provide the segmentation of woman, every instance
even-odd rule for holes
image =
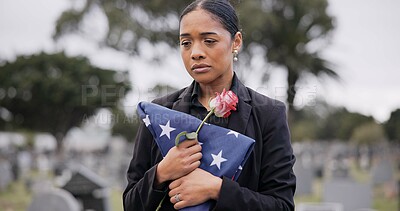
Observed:
[[[238,79],[233,70],[233,64],[242,45],[242,35],[238,27],[238,18],[233,8],[228,1],[208,0],[198,0],[189,5],[183,12],[180,19],[180,34],[181,56],[187,71],[194,80],[190,86],[164,97],[154,100],[157,104],[193,115],[203,119],[207,112],[209,99],[215,96],[215,92],[220,92],[224,89],[233,91],[239,98],[237,109],[227,118],[211,117],[210,123],[234,130],[253,138],[256,142],[254,148],[247,161],[237,181],[233,181],[229,178],[219,178],[199,168],[201,156],[201,147],[196,140],[189,140],[182,143],[177,147],[173,147],[163,159],[149,131],[141,124],[135,143],[134,154],[127,173],[128,185],[123,195],[125,210],[154,210],[166,194],[168,200],[164,200],[160,210],[172,210],[197,205],[212,199],[215,203],[214,210],[258,210],[263,211],[294,210],[293,198],[296,180],[292,170],[295,159],[292,151],[286,117],[286,112],[284,104],[262,95],[244,86]]]

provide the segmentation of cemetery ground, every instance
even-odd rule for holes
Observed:
[[[398,210],[399,203],[398,200],[398,196],[393,196],[389,197],[385,196],[384,192],[383,188],[384,189],[383,185],[379,187],[374,188],[373,193],[373,200],[372,207],[374,210],[381,211],[394,211]],[[314,194],[306,196],[296,196],[295,198],[295,202],[296,204],[303,203],[317,203],[322,202],[322,179],[318,179],[314,182],[313,186]]]
[[[398,170],[394,174],[395,183],[393,184],[392,183],[380,184],[373,188],[373,194],[372,198],[373,200],[372,205],[372,209],[379,211],[393,211],[400,210],[399,193],[394,193],[387,190],[389,185],[394,185],[396,187],[390,187],[390,189],[394,189],[399,188],[397,182],[400,181],[400,171]],[[313,180],[312,189],[312,194],[307,195],[295,196],[295,204],[297,205],[300,203],[319,203],[323,201],[323,182],[327,179],[320,178]],[[355,162],[351,162],[350,175],[354,180],[354,181],[362,184],[366,184],[370,182],[371,178],[370,173],[360,169],[356,167]]]
[[[0,194],[0,210],[5,211],[26,211],[32,199],[33,194],[29,189],[23,179],[16,180],[18,181],[13,182],[4,190]],[[378,211],[394,211],[399,209],[398,195],[392,195],[387,192],[385,183],[384,184],[373,187],[373,197],[372,208]],[[295,199],[296,204],[307,202],[307,203],[318,202],[322,202],[322,189],[323,179],[316,179],[313,183],[312,194],[308,195],[296,196]],[[120,188],[110,188],[110,197],[111,209],[114,211],[123,211],[122,202],[122,189]],[[368,173],[355,167],[356,166],[352,164],[350,173],[357,182],[366,183],[371,179]],[[394,177],[398,182],[400,178],[399,171],[397,170]],[[34,172],[31,174],[33,179],[41,176]],[[48,175],[49,179],[51,180],[51,175]],[[397,181],[395,185],[397,186]]]
[[[32,192],[27,189],[26,185],[21,179],[10,184],[4,192],[0,192],[0,211],[26,211],[28,207],[32,200],[33,195]],[[122,190],[117,188],[111,188],[110,199],[111,207],[113,211],[123,211],[122,198]]]

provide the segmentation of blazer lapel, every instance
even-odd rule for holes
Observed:
[[[251,101],[247,88],[237,79],[236,78],[238,85],[238,89],[236,95],[238,96],[239,100],[237,107],[237,111],[232,111],[232,112],[229,118],[228,128],[233,130],[242,134],[245,134],[248,123],[250,117],[252,106],[247,102]]]
[[[179,96],[177,100],[173,103],[172,108],[174,110],[189,114],[190,110],[191,98],[192,91],[194,86],[194,81],[190,86],[185,89]]]

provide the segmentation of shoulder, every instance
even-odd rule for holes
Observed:
[[[252,109],[253,118],[257,119],[260,128],[264,128],[263,130],[270,127],[274,127],[278,125],[286,125],[287,123],[286,105],[282,102],[278,100],[271,98],[253,90],[251,88],[247,88],[251,101],[247,103],[249,103]]]
[[[264,113],[269,111],[276,110],[276,109],[285,111],[286,107],[284,103],[275,99],[273,99],[254,90],[250,88],[245,85],[238,79],[236,75],[235,75],[233,80],[237,87],[236,94],[237,92],[238,97],[251,106],[253,111],[260,111]]]
[[[246,87],[247,90],[251,99],[251,107],[252,105],[253,109],[258,110],[262,112],[278,110],[282,111],[286,111],[286,105],[282,102],[278,100],[274,99],[273,99],[258,92],[250,88]]]

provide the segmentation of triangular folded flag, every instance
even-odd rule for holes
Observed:
[[[251,152],[253,148],[255,141],[248,137],[235,131],[214,125],[210,124],[206,124],[199,130],[198,139],[202,147],[202,156],[200,168],[205,170],[218,177],[225,176],[237,180],[242,168]],[[184,131],[191,132],[195,132],[202,121],[195,117],[185,113],[169,109],[165,107],[152,103],[144,102],[139,102],[137,110],[138,114],[153,136],[159,148],[162,155],[166,156],[167,152],[175,145],[175,139],[178,134]],[[211,203],[207,202],[193,207],[188,207],[181,210],[188,210],[192,211],[199,210],[209,210]],[[185,138],[181,137],[182,141]]]

